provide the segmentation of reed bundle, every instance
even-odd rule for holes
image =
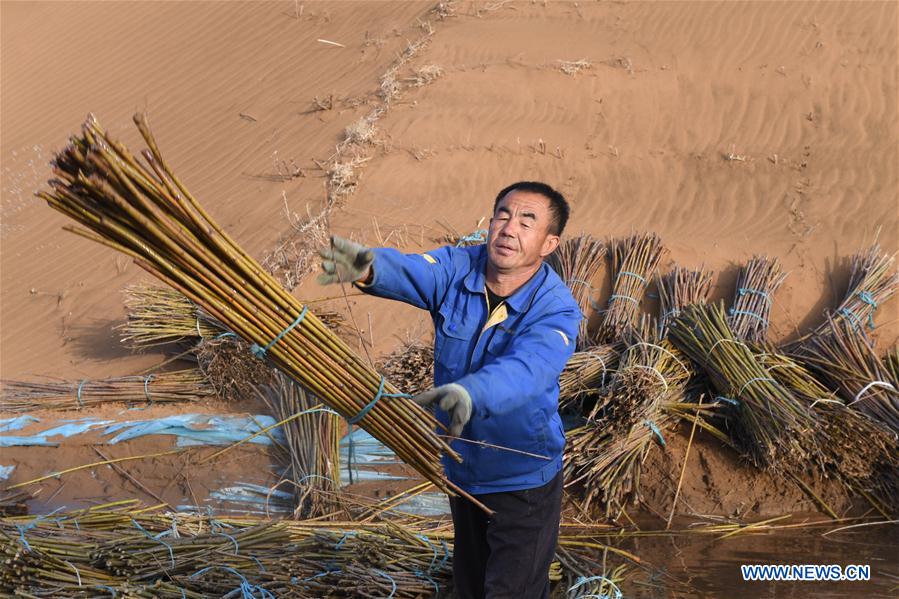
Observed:
[[[623,507],[628,499],[635,498],[638,493],[641,465],[653,444],[665,445],[663,433],[678,419],[677,414],[664,409],[666,402],[674,402],[682,398],[683,389],[691,374],[685,360],[669,342],[658,338],[657,329],[644,317],[639,328],[631,329],[625,333],[626,348],[621,355],[618,368],[608,387],[601,395],[584,426],[571,432],[567,449],[566,464],[569,485],[583,485],[586,510],[596,499],[604,502],[608,514],[613,508]]]
[[[700,303],[706,303],[710,292],[712,276],[710,272],[703,269],[692,270],[677,266],[673,270],[657,278],[657,284],[660,301],[659,334],[660,338],[666,337],[671,321],[678,315],[685,306]]]
[[[893,382],[890,371],[877,354],[873,344],[849,319],[831,319],[828,324],[829,328],[810,337],[791,352],[791,356],[804,365],[830,388],[834,389],[847,406],[863,412],[895,433],[899,433],[899,390]]]
[[[295,519],[315,518],[334,513],[341,508],[339,463],[340,419],[336,413],[324,407],[314,398],[293,381],[279,373],[274,377],[274,382],[259,393],[278,422],[297,414],[303,415],[292,419],[281,426],[286,442],[278,457],[287,468],[280,484],[287,483],[292,487],[295,508],[293,515]]]
[[[597,339],[601,342],[613,342],[619,337],[625,328],[636,325],[640,304],[649,281],[652,277],[660,261],[664,251],[660,238],[654,234],[635,234],[625,239],[613,241],[611,259],[611,273],[613,277],[612,292],[597,333]]]
[[[566,239],[558,247],[547,259],[569,288],[579,307],[584,317],[581,321],[578,333],[578,350],[589,345],[586,316],[596,306],[593,296],[594,289],[592,283],[596,274],[601,267],[607,250],[603,243],[588,234],[583,234],[579,236]]]
[[[100,526],[92,526],[90,514],[72,518],[0,520],[0,543],[7,565],[0,576],[0,590],[19,596],[85,597],[85,587],[97,595],[113,593],[131,597],[221,597],[239,595],[257,597],[418,597],[431,594],[449,582],[452,546],[438,536],[432,540],[423,532],[395,523],[362,526],[349,521],[335,525],[298,523],[283,521],[227,521],[182,514],[136,514],[132,512],[106,519]]]
[[[559,409],[571,409],[584,394],[598,393],[610,381],[618,365],[618,361],[621,350],[620,344],[605,344],[585,348],[574,353],[566,364],[560,376],[559,383],[560,387],[559,400]]]
[[[3,381],[3,387],[0,393],[0,411],[19,413],[40,409],[75,410],[112,402],[135,404],[170,403],[195,401],[214,395],[215,391],[201,371],[195,368],[169,372],[163,372],[141,376],[129,376],[94,380],[29,382],[25,381]]]
[[[874,313],[877,307],[891,297],[899,287],[899,271],[894,270],[895,256],[884,253],[878,244],[874,244],[867,250],[854,255],[851,260],[850,278],[846,295],[833,316],[834,320],[846,320],[854,329],[861,330],[866,327],[874,329]],[[815,332],[828,331],[829,325],[824,322]]]
[[[161,155],[143,114],[134,119],[149,149],[142,152],[145,164],[138,161],[126,148],[112,139],[91,116],[71,143],[56,156],[51,191],[37,194],[51,206],[87,228],[65,227],[71,231],[133,257],[137,264],[187,297],[233,333],[252,344],[256,357],[265,357],[347,419],[354,420],[440,489],[449,493],[465,493],[446,479],[439,459],[442,454],[461,459],[436,432],[437,422],[434,416],[400,395],[302,304],[281,287],[255,260],[243,251],[209,215],[174,174]]]
[[[883,473],[899,470],[899,448],[895,435],[864,414],[848,407],[814,377],[810,371],[797,361],[771,347],[757,349],[758,361],[772,377],[787,388],[815,414],[820,424],[813,432],[819,452],[815,457],[819,469],[826,475],[837,476],[851,491],[866,495],[882,512],[899,507],[899,499],[893,491],[892,482]]]
[[[125,288],[125,304],[127,311],[127,321],[118,327],[122,332],[122,341],[133,349],[138,350],[175,343],[183,343],[195,344],[200,341],[214,339],[226,339],[230,337],[222,324],[218,322],[178,291],[157,285],[135,284]],[[317,310],[316,315],[328,327],[334,329],[342,324],[342,317],[338,312]]]
[[[766,340],[768,329],[773,295],[786,277],[778,259],[761,256],[755,256],[740,270],[736,284],[736,291],[732,306],[728,312],[730,327],[736,338],[749,343],[760,343]]]
[[[735,426],[734,435],[737,446],[748,455],[757,466],[774,467],[799,465],[816,449],[805,439],[817,424],[814,415],[781,384],[774,379],[758,362],[750,346],[736,338],[730,328],[722,304],[686,306],[671,325],[669,336],[676,345],[705,371],[719,395],[718,400],[728,404],[726,410]]]
[[[446,595],[451,577],[453,538],[446,521],[415,524],[395,521],[377,523],[265,520],[250,518],[223,518],[184,512],[159,512],[156,508],[142,509],[131,500],[87,510],[34,517],[0,518],[0,549],[6,564],[0,575],[0,592],[21,597],[50,596],[64,598],[115,594],[130,597],[190,598],[239,596],[250,597],[383,597],[406,598]],[[552,577],[569,581],[568,597],[586,597],[593,585],[576,584],[579,579],[606,573],[606,587],[620,583],[626,569],[596,558],[597,550],[605,550],[638,563],[640,558],[597,541],[595,526],[563,527]]]

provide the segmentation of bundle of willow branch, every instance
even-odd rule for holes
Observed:
[[[882,475],[891,470],[895,472],[899,467],[899,446],[895,437],[887,429],[860,412],[849,408],[813,376],[803,365],[771,347],[758,350],[757,357],[760,363],[773,378],[786,387],[800,400],[807,403],[809,410],[814,412],[820,423],[813,433],[820,451],[815,457],[822,472],[836,475],[851,491],[867,495],[872,502],[882,513],[899,508],[899,498],[893,491],[894,481]]]
[[[127,321],[118,327],[123,332],[122,341],[133,349],[139,350],[156,346],[182,342],[194,344],[199,341],[220,338],[226,339],[230,337],[223,326],[178,291],[157,285],[135,284],[125,288],[125,304],[127,311]],[[331,311],[316,311],[316,314],[328,328],[336,329],[342,322],[342,317],[339,313]]]
[[[581,311],[586,316],[595,305],[592,295],[594,290],[592,282],[596,274],[601,267],[607,251],[606,247],[598,240],[587,234],[565,239],[547,259],[569,288]],[[587,317],[581,321],[578,333],[578,350],[589,344],[587,329]]]
[[[621,348],[621,344],[605,344],[586,348],[574,353],[567,363],[559,379],[560,390],[559,397],[559,410],[572,408],[584,394],[598,392],[610,381],[618,365],[618,361]]]
[[[844,298],[836,310],[827,319],[839,322],[845,321],[854,329],[863,333],[865,328],[874,329],[874,314],[877,307],[889,299],[899,287],[899,271],[893,269],[896,256],[883,253],[879,245],[875,243],[868,250],[860,252],[851,258],[851,267],[849,284]],[[832,330],[829,321],[823,323],[810,333],[790,344],[789,348],[791,352],[798,346],[808,342],[810,338],[828,334]]]
[[[143,376],[130,376],[93,380],[46,382],[4,381],[0,397],[0,410],[19,413],[40,409],[72,410],[112,402],[136,404],[169,403],[195,401],[214,395],[215,391],[201,371],[196,368],[176,371],[156,373]]]
[[[371,523],[241,519],[223,519],[187,512],[161,513],[126,501],[72,513],[56,513],[48,517],[0,518],[0,550],[8,565],[0,574],[0,591],[15,596],[85,597],[114,594],[128,597],[193,598],[211,597],[383,597],[408,598],[445,595],[451,577],[453,538],[445,520],[428,525],[397,522]],[[591,535],[591,528],[579,526],[562,532],[554,577],[574,579],[569,597],[584,596],[591,586],[574,588],[577,579],[607,572],[605,560],[597,561],[589,551],[609,547]],[[609,565],[610,580],[617,585],[625,570]],[[638,559],[625,551],[609,548],[626,559]]]
[[[781,384],[774,380],[758,362],[751,348],[736,338],[728,325],[723,306],[694,304],[686,307],[671,325],[669,335],[673,342],[707,373],[721,400],[728,403],[735,429],[735,440],[738,447],[749,455],[757,466],[790,467],[802,464],[807,457],[816,453],[814,443],[807,442],[806,438],[817,424],[814,415]]]
[[[561,569],[560,578],[564,580],[566,591],[564,595],[565,599],[590,598],[605,598],[610,599],[623,597],[618,587],[627,574],[628,568],[624,563],[611,569],[601,562],[605,561],[588,555],[581,551],[577,551],[560,546],[557,551],[556,557],[559,561]],[[602,575],[596,575],[595,572],[602,572]]]
[[[657,337],[657,328],[645,317],[639,327],[625,332],[627,347],[621,355],[618,369],[590,415],[586,424],[570,434],[566,462],[568,484],[583,484],[586,510],[597,499],[605,503],[608,514],[614,507],[623,507],[627,500],[636,497],[639,489],[640,467],[653,443],[665,444],[663,433],[677,420],[677,414],[663,409],[666,402],[682,400],[684,387],[691,374],[684,359],[670,343]]]
[[[412,529],[396,523],[363,526],[350,522],[330,524],[280,521],[225,521],[180,513],[164,515],[129,512],[106,518],[93,526],[90,514],[69,518],[57,515],[51,519],[0,520],[0,546],[9,566],[0,575],[0,590],[22,596],[84,597],[85,587],[97,595],[113,593],[131,597],[197,598],[241,595],[248,597],[419,597],[431,594],[447,584],[450,574],[452,546],[440,537],[445,534]]]
[[[434,362],[433,345],[414,341],[405,342],[396,350],[384,358],[378,365],[379,371],[396,385],[400,389],[407,393],[414,395],[432,387],[434,382]]]
[[[766,339],[773,296],[786,277],[778,259],[761,256],[755,256],[740,270],[736,284],[736,291],[733,303],[728,313],[730,328],[738,339],[752,343],[761,343]]]
[[[804,365],[815,374],[829,387],[834,389],[847,406],[859,410],[896,433],[899,433],[899,390],[893,382],[890,372],[880,359],[872,343],[847,319],[836,320],[832,319],[828,323],[829,329],[806,339],[804,343],[792,349],[791,356]]]
[[[133,257],[138,265],[179,291],[233,333],[253,344],[254,355],[266,358],[346,418],[354,420],[444,492],[465,494],[445,477],[440,460],[442,454],[461,459],[435,431],[438,424],[433,416],[406,398],[396,395],[396,389],[375,372],[304,306],[279,285],[254,259],[247,255],[205,211],[165,163],[143,115],[135,115],[135,122],[149,148],[142,153],[146,165],[139,162],[125,147],[110,138],[91,115],[80,133],[55,159],[51,192],[38,193],[50,206],[84,225],[87,229],[66,227],[71,231]]]
[[[615,341],[627,327],[636,325],[639,307],[648,283],[659,263],[664,251],[660,238],[654,234],[635,234],[623,240],[617,240],[612,244],[611,271],[613,277],[612,294],[597,333],[597,340],[607,343]]]
[[[284,451],[279,451],[279,459],[287,468],[280,484],[289,483],[292,488],[295,509],[293,514],[295,519],[317,518],[333,513],[341,508],[339,463],[340,419],[336,413],[326,408],[297,384],[279,372],[274,378],[274,383],[262,390],[260,394],[277,422],[294,417],[280,427],[286,439]]]
[[[660,301],[659,338],[665,338],[671,322],[681,311],[687,305],[706,302],[710,293],[712,273],[703,269],[692,270],[676,266],[673,270],[663,276],[656,278]]]

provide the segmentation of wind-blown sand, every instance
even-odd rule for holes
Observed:
[[[897,108],[897,5],[893,3],[665,3],[461,2],[443,19],[424,2],[281,2],[253,3],[2,3],[2,140],[2,228],[0,232],[0,375],[11,380],[46,375],[75,379],[131,374],[161,361],[160,354],[131,355],[112,328],[124,320],[121,289],[148,276],[111,251],[59,230],[67,221],[30,195],[51,176],[47,162],[90,110],[127,145],[139,146],[130,115],[146,109],[162,150],[187,186],[250,253],[263,257],[290,228],[283,211],[317,213],[328,192],[324,172],[317,166],[332,157],[348,125],[381,108],[374,144],[358,148],[366,158],[357,189],[331,215],[330,231],[375,245],[380,239],[414,253],[438,245],[447,225],[465,234],[490,215],[494,193],[516,179],[542,179],[564,191],[574,207],[568,232],[610,237],[641,230],[658,232],[669,251],[665,265],[705,266],[716,271],[714,298],[730,298],[738,267],[756,252],[779,257],[790,274],[774,301],[771,337],[786,340],[818,324],[845,289],[848,269],[844,259],[877,239],[888,253],[899,250]],[[391,301],[351,297],[353,316],[380,356],[405,337],[429,334],[427,314]],[[397,70],[403,93],[388,104],[380,94],[380,78],[411,43],[427,42]],[[881,349],[895,342],[899,329],[895,297],[876,312]],[[308,279],[295,292],[306,300],[336,293]],[[419,87],[410,83],[417,68],[439,66],[443,75]],[[46,473],[32,460],[11,479],[15,482]],[[562,60],[590,63],[576,74],[562,72]],[[67,460],[49,448],[47,462],[60,469]],[[332,96],[333,109],[316,111],[314,101]],[[608,281],[599,281],[597,298],[604,303]]]

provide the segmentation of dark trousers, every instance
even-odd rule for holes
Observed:
[[[453,580],[457,598],[466,599],[548,599],[550,587],[548,572],[555,553],[559,530],[563,476],[561,470],[551,481],[540,487],[525,490],[478,495],[474,497],[493,511],[490,517],[467,499],[460,497],[449,498],[454,526]]]

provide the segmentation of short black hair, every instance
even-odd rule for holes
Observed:
[[[553,235],[561,235],[567,223],[570,212],[569,204],[561,193],[556,190],[546,183],[533,181],[519,181],[508,186],[501,190],[496,198],[493,209],[494,215],[500,201],[509,193],[513,191],[522,191],[534,193],[541,195],[549,199],[552,218],[550,225],[549,233]]]

